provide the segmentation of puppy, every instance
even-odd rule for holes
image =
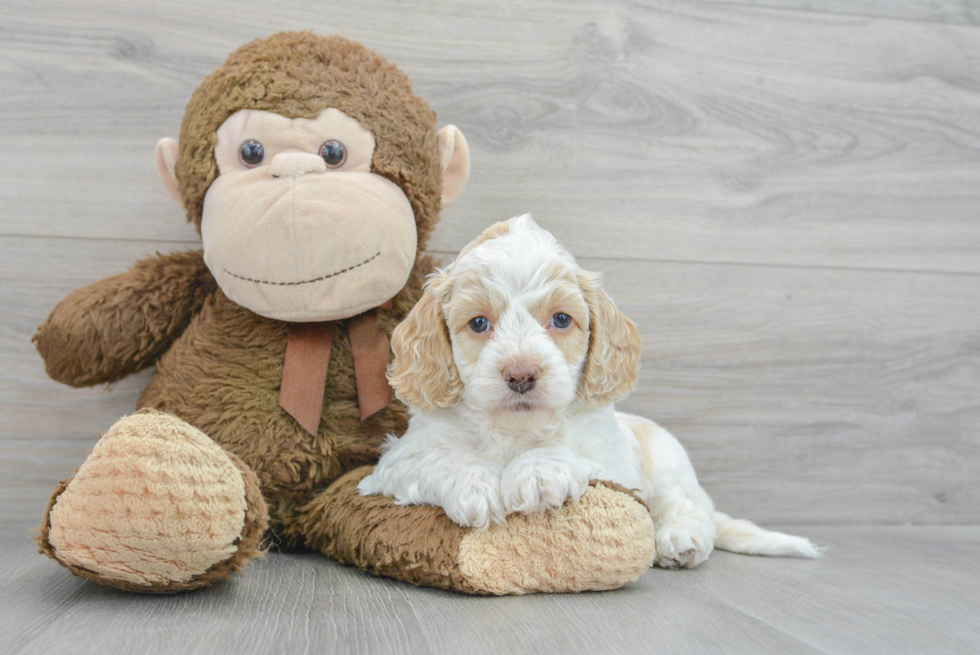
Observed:
[[[540,512],[580,499],[591,479],[609,480],[638,491],[649,506],[656,528],[657,563],[665,567],[696,567],[716,548],[747,554],[817,557],[820,551],[807,539],[769,531],[718,512],[699,483],[685,450],[670,433],[647,419],[614,411],[613,402],[629,394],[637,380],[641,345],[639,331],[599,286],[599,276],[581,269],[554,237],[525,215],[492,226],[462,251],[453,263],[430,276],[422,299],[392,334],[394,358],[388,377],[396,393],[411,409],[410,427],[400,440],[390,435],[375,471],[360,482],[359,493],[388,495],[398,503],[439,505],[456,524],[482,529],[505,522],[508,514]]]

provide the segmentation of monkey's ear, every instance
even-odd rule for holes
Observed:
[[[157,172],[166,189],[179,206],[183,207],[183,201],[175,174],[175,168],[179,151],[178,142],[172,138],[164,137],[156,144],[154,160]]]
[[[455,125],[447,125],[437,132],[439,155],[443,173],[441,202],[443,207],[450,205],[460,194],[468,179],[470,170],[470,159],[468,145],[461,131]]]

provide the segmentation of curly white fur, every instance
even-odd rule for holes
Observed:
[[[561,507],[566,500],[578,501],[592,478],[610,480],[638,491],[649,506],[656,525],[658,563],[665,567],[694,567],[706,560],[714,547],[747,554],[817,557],[820,551],[807,539],[770,531],[715,511],[711,500],[700,485],[685,450],[669,432],[645,418],[616,412],[611,403],[631,391],[638,374],[640,339],[638,331],[599,287],[597,276],[579,268],[571,254],[527,215],[494,225],[464,249],[451,265],[434,273],[420,302],[394,333],[392,343],[396,358],[388,374],[395,391],[412,408],[409,429],[401,439],[390,437],[376,469],[359,484],[361,494],[385,494],[400,504],[439,505],[456,524],[484,529],[516,512],[531,513]],[[534,377],[532,388],[518,391],[510,370]],[[477,317],[486,317],[489,328],[478,333],[470,322]],[[558,313],[569,317],[569,326],[560,327],[552,320]]]

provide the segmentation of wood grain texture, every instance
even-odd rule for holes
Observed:
[[[577,253],[617,258],[980,272],[980,183],[980,28],[691,2],[466,2],[259,2],[169,3],[5,1],[0,37],[4,73],[0,83],[0,233],[172,240],[194,236],[153,178],[151,147],[159,136],[175,135],[190,92],[236,45],[280,29],[339,31],[377,48],[404,67],[446,122],[458,123],[473,145],[473,181],[436,235],[432,248],[456,252],[471,236],[476,226],[530,210],[558,225],[558,237]]]
[[[975,437],[980,431],[980,287],[975,276],[758,266],[649,262],[580,258],[584,267],[605,272],[606,288],[642,330],[645,345],[639,390],[619,407],[656,419],[674,432],[688,448],[705,486],[723,510],[763,521],[787,523],[974,523],[980,521],[980,445]],[[109,390],[67,388],[48,379],[29,339],[57,300],[74,288],[128,268],[135,259],[153,251],[186,248],[194,244],[40,238],[0,237],[0,410],[4,418],[0,430],[5,456],[0,459],[0,508],[9,518],[37,519],[54,483],[79,465],[98,434],[132,408],[148,373],[126,380]]]
[[[193,593],[166,597],[133,595],[75,579],[51,560],[37,556],[22,524],[0,524],[0,544],[6,554],[0,573],[0,624],[6,653],[223,653],[268,652],[299,653],[556,653],[560,652],[673,653],[971,653],[980,648],[980,582],[975,563],[980,527],[811,527],[800,530],[819,542],[835,544],[823,561],[756,558],[717,553],[695,572],[652,569],[635,583],[620,591],[574,595],[491,598],[466,597],[372,577],[319,556],[270,553],[233,581]]]
[[[905,20],[962,24],[980,24],[980,4],[975,0],[709,0],[709,2],[758,7],[766,7],[783,10],[792,9],[811,11],[823,13],[836,13],[901,19]]]
[[[434,0],[170,2],[0,0],[0,517],[0,651],[6,653],[483,652],[970,653],[980,651],[980,527],[849,527],[861,523],[976,524],[980,519],[980,32],[977,2],[925,0],[535,1]],[[131,411],[149,371],[107,388],[73,390],[50,381],[29,339],[55,303],[75,288],[126,269],[140,256],[197,246],[199,239],[155,179],[151,152],[158,137],[177,134],[184,106],[196,85],[240,43],[286,28],[339,32],[379,49],[405,69],[445,122],[460,125],[473,149],[473,175],[461,199],[445,213],[431,247],[448,257],[491,222],[530,210],[590,268],[605,271],[607,288],[645,334],[640,388],[620,408],[653,417],[678,434],[719,508],[808,536],[831,549],[823,561],[774,560],[717,553],[696,572],[651,571],[627,589],[612,593],[495,599],[467,597],[376,579],[314,555],[268,555],[233,582],[179,597],[136,596],[82,582],[37,553],[28,536],[55,482],[78,467],[97,438],[115,419]]]
[[[155,181],[149,154],[158,134],[175,134],[190,91],[238,42],[285,27],[341,31],[379,48],[403,65],[445,119],[462,126],[474,148],[472,184],[437,229],[434,247],[449,256],[490,222],[529,209],[591,268],[606,270],[609,290],[642,328],[646,342],[642,384],[622,408],[660,420],[687,444],[704,483],[724,509],[762,521],[790,523],[962,523],[980,520],[980,442],[980,282],[978,115],[978,28],[693,3],[513,3],[507,11],[463,3],[359,3],[331,13],[327,4],[231,5],[5,2],[0,36],[0,298],[0,509],[9,517],[35,521],[54,482],[76,468],[100,431],[131,410],[148,371],[108,389],[71,390],[47,380],[29,337],[57,301],[76,287],[125,269],[141,254],[196,246],[197,236]]]

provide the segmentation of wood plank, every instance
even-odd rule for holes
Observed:
[[[54,482],[71,474],[81,463],[99,435],[119,417],[132,412],[141,389],[149,382],[151,371],[145,371],[109,387],[74,389],[54,382],[46,377],[42,360],[30,342],[37,328],[59,300],[75,289],[129,268],[137,258],[151,254],[195,247],[195,243],[116,242],[67,239],[0,238],[0,422],[0,513],[9,518],[39,521]]]
[[[824,560],[809,568],[790,561],[728,555],[724,563],[735,566],[748,582],[723,574],[705,581],[705,587],[719,598],[765,624],[779,627],[784,633],[827,653],[908,652],[967,653],[976,651],[980,642],[980,581],[971,563],[980,544],[977,526],[943,529],[912,527],[861,527],[806,528],[802,530],[821,543],[834,544]]]
[[[864,16],[872,16],[917,21],[923,21],[973,25],[980,24],[980,5],[974,0],[706,0],[713,3],[759,7],[778,9],[803,10],[826,13],[837,13]]]
[[[489,222],[530,210],[555,225],[559,238],[577,253],[610,258],[753,263],[980,272],[980,222],[975,220],[980,194],[980,81],[978,28],[675,1],[642,6],[626,2],[538,3],[402,2],[345,3],[335,12],[324,3],[190,2],[133,5],[125,2],[22,2],[7,2],[0,49],[4,72],[0,85],[0,233],[170,240],[193,239],[193,233],[155,181],[151,163],[152,144],[161,135],[176,135],[184,104],[197,83],[237,45],[260,34],[298,28],[342,32],[381,50],[404,67],[446,122],[457,123],[469,137],[474,159],[472,182],[457,205],[448,211],[431,247],[455,252]]]
[[[30,567],[35,590],[55,581],[83,600],[48,610],[45,625],[14,644],[26,643],[23,653],[40,653],[59,646],[71,634],[75,652],[179,652],[198,653],[265,652],[305,652],[309,649],[330,653],[507,652],[547,653],[589,651],[645,652],[651,644],[682,648],[681,652],[718,651],[735,642],[734,653],[818,652],[773,628],[697,591],[697,587],[674,577],[673,583],[649,574],[637,586],[606,594],[496,598],[468,597],[372,577],[318,555],[271,555],[249,566],[237,580],[191,594],[160,597],[126,594],[72,578],[56,564],[35,555]],[[25,629],[14,621],[21,613],[5,594],[2,605],[15,640]],[[52,596],[34,591],[26,604],[45,609]],[[651,604],[666,592],[675,597],[671,605],[652,612]]]
[[[980,428],[980,286],[975,275],[961,275],[582,259],[583,266],[605,272],[607,288],[646,335],[643,368],[638,391],[620,407],[661,421],[686,444],[704,483],[722,509],[767,523],[974,523],[980,520],[980,447],[975,436]],[[136,257],[162,247],[153,243],[9,237],[0,239],[0,509],[8,517],[36,520],[55,481],[78,466],[100,431],[131,410],[147,374],[124,381],[110,390],[74,390],[49,381],[29,339],[55,303],[71,289],[128,267]]]
[[[246,652],[412,653],[587,652],[762,653],[975,652],[980,643],[980,576],[973,565],[980,540],[979,527],[807,527],[804,532],[821,542],[836,544],[823,561],[810,561],[745,557],[717,552],[697,571],[650,570],[639,581],[620,591],[588,594],[492,598],[468,597],[372,577],[315,555],[282,555],[274,552],[248,567],[236,580],[190,594],[161,597],[127,594],[75,579],[51,561],[34,553],[21,524],[0,525],[0,543],[8,555],[0,572],[0,625],[11,653],[74,652],[78,653],[133,652],[239,653]]]
[[[705,487],[724,511],[766,522],[799,523],[977,523],[980,482],[976,474],[980,453],[980,352],[977,348],[980,286],[974,276],[736,266],[585,261],[605,272],[608,288],[627,314],[635,318],[646,339],[639,389],[620,406],[660,421],[686,444]]]

